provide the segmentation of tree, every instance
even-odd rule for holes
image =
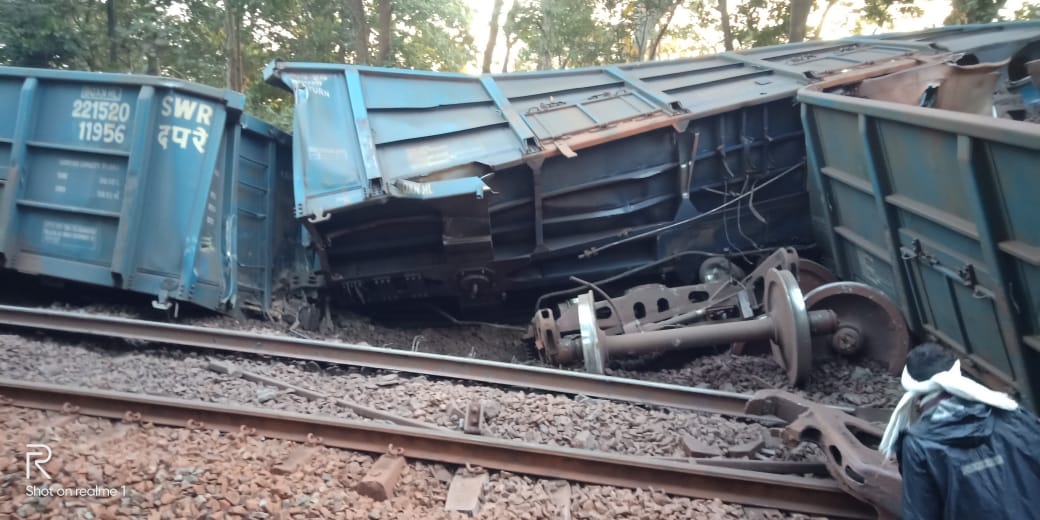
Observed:
[[[503,74],[509,70],[509,62],[514,46],[521,41],[521,32],[533,25],[538,15],[536,10],[531,4],[515,0],[507,14],[503,29],[506,45],[502,70]]]
[[[827,3],[821,15],[819,22],[814,30],[813,37],[815,39],[819,39],[822,30],[826,22],[828,15],[835,4],[837,4],[838,0],[827,0]]]
[[[78,17],[80,8],[76,3],[68,0],[43,0],[27,3],[16,0],[0,0],[0,40],[4,43],[0,50],[0,58],[4,63],[16,66],[41,67],[65,67],[72,68],[85,66],[88,52],[83,47],[83,39],[73,31],[73,20]]]
[[[1033,20],[1040,19],[1040,2],[1027,2],[1022,5],[1022,7],[1014,12],[1014,20]]]
[[[495,0],[491,16],[488,40],[484,52],[482,66],[482,73],[490,73],[494,49],[498,38],[499,26],[499,20],[503,3],[503,0]]]
[[[354,39],[354,49],[355,63],[365,65],[369,63],[368,47],[370,34],[363,0],[348,0],[347,15],[342,17],[345,27],[348,23],[353,25]]]
[[[734,38],[743,48],[780,44],[785,43],[789,36],[790,2],[770,0],[747,0],[737,6],[736,12],[730,15]]]
[[[242,44],[240,36],[243,22],[241,8],[234,0],[226,0],[226,5],[224,10],[225,18],[225,47],[226,69],[226,87],[232,90],[243,91],[245,87],[244,68],[242,53]]]
[[[1005,6],[1007,0],[952,0],[952,8],[951,12],[943,22],[947,25],[958,25],[976,23],[986,23],[991,22],[997,19],[999,15],[999,11]]]
[[[792,0],[790,3],[789,28],[789,33],[788,42],[800,42],[804,40],[806,35],[806,27],[808,18],[814,3],[813,0]]]
[[[647,57],[648,60],[655,60],[662,41],[664,37],[667,33],[672,23],[676,11],[681,1],[670,2],[668,9],[667,7],[666,15],[661,22],[653,41],[650,46],[649,54]]]
[[[920,7],[913,5],[913,0],[866,0],[863,7],[859,11],[860,20],[857,23],[868,22],[879,27],[885,27],[890,26],[893,21],[891,10],[894,7],[900,14],[910,16],[919,16],[923,15],[923,11]]]
[[[390,54],[393,37],[392,27],[393,7],[391,0],[379,0],[378,7],[378,21],[377,25],[379,34],[378,47],[376,58],[376,64],[382,66],[387,66]]]
[[[606,2],[605,7],[618,10],[618,20],[612,24],[621,46],[615,54],[618,61],[640,61],[654,59],[663,38],[669,31],[677,8],[685,2],[681,0],[629,0],[625,2],[621,2],[615,7],[613,2]]]
[[[718,0],[717,7],[720,17],[720,22],[723,35],[723,43],[725,51],[730,51],[734,50],[733,43],[733,35],[727,3],[727,0]]]
[[[116,0],[106,0],[107,33],[109,50],[109,63],[116,63],[118,60],[118,47],[116,29],[117,23],[116,4]]]
[[[616,61],[618,30],[596,17],[596,9],[603,6],[587,0],[517,0],[507,22],[509,32],[515,34],[518,40],[524,44],[517,57],[517,69],[533,67],[540,70],[587,66]]]

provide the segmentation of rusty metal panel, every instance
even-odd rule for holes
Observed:
[[[1037,228],[1036,194],[1040,192],[1036,166],[1040,160],[1040,124],[843,95],[811,87],[799,92],[810,157],[816,232],[840,276],[874,285],[899,302],[918,335],[931,336],[963,353],[973,369],[991,383],[1016,392],[1035,409],[1040,392],[1040,236]],[[1014,37],[1024,34],[1040,42],[1040,35],[1025,30],[1000,33]],[[876,88],[883,92],[885,78],[878,78]],[[843,87],[843,93],[855,90],[853,85]]]

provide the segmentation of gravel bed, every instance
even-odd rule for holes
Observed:
[[[0,446],[20,446],[28,442],[43,442],[53,448],[53,459],[44,465],[53,479],[45,482],[38,474],[27,482],[20,450],[6,450],[0,461],[4,493],[0,493],[0,517],[35,520],[44,518],[111,519],[234,518],[279,519],[296,518],[405,519],[544,519],[567,518],[597,520],[611,518],[692,519],[785,518],[803,520],[811,517],[703,500],[674,497],[651,490],[633,490],[530,478],[492,470],[481,491],[479,511],[475,516],[444,510],[449,483],[455,467],[409,461],[391,497],[378,502],[354,490],[375,460],[371,455],[325,447],[315,447],[306,462],[286,472],[275,468],[302,447],[297,443],[242,435],[152,426],[118,424],[104,419],[81,417],[70,420],[50,412],[0,406]],[[29,497],[24,491],[26,484],[52,489],[62,487],[116,488],[116,494],[103,497]]]
[[[671,363],[648,363],[637,360],[622,360],[606,371],[607,375],[696,387],[748,393],[767,388],[782,389],[821,403],[849,406],[891,407],[900,399],[902,389],[897,377],[890,376],[880,362],[858,361],[854,364],[842,358],[823,361],[816,366],[805,388],[795,388],[788,384],[785,372],[767,355],[737,355],[725,352],[720,354],[687,355],[673,356]],[[366,317],[336,310],[335,329],[325,334],[314,332],[301,333],[315,339],[523,364],[545,366],[522,338],[524,332],[483,326],[391,327],[376,323]],[[283,323],[248,319],[238,320],[223,315],[181,320],[187,324],[271,335],[298,337]],[[134,308],[96,305],[85,308],[69,306],[72,310],[125,317],[138,317]],[[653,365],[654,369],[639,368],[641,365]],[[680,367],[660,369],[660,365]],[[66,309],[62,304],[53,307]]]
[[[720,354],[699,356],[678,369],[648,370],[625,369],[607,370],[607,375],[702,388],[710,388],[733,392],[750,393],[763,389],[779,389],[804,396],[812,401],[836,405],[877,407],[881,408],[894,407],[904,392],[898,378],[890,375],[881,363],[873,360],[859,361],[854,364],[842,358],[827,359],[817,364],[804,388],[796,388],[789,384],[786,373],[770,356],[756,355],[735,355],[728,351]]]
[[[640,455],[683,456],[682,439],[687,435],[723,454],[731,446],[771,436],[768,429],[759,424],[731,419],[712,414],[649,408],[587,397],[525,392],[394,374],[367,374],[338,367],[324,371],[314,363],[288,362],[236,355],[204,357],[193,351],[118,347],[98,348],[88,343],[73,345],[0,335],[0,373],[12,378],[229,403],[237,403],[306,413],[357,419],[358,415],[328,399],[312,401],[277,389],[206,369],[211,359],[225,361],[239,369],[254,372],[338,398],[451,429],[461,430],[461,420],[470,402],[479,401],[485,406],[485,435],[537,443]],[[808,443],[792,448],[775,446],[765,455],[779,460],[821,460],[818,449]]]
[[[376,322],[364,316],[344,311],[335,311],[334,328],[323,333],[316,331],[299,331],[295,334],[289,332],[286,327],[278,327],[275,323],[256,320],[238,320],[223,316],[214,316],[186,321],[191,325],[263,333],[270,333],[386,348],[515,363],[537,363],[537,358],[533,349],[522,340],[523,330],[498,328],[487,326],[460,326],[449,324],[438,326],[411,326],[393,327]]]

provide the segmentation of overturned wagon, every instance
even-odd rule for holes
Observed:
[[[299,228],[292,216],[289,136],[243,113],[244,97],[238,93],[165,78],[129,75],[0,67],[0,101],[7,116],[0,121],[0,246],[3,266],[25,273],[155,295],[155,306],[166,308],[181,301],[224,312],[246,308],[269,309],[274,285],[281,274],[299,270],[305,260]]]
[[[269,82],[295,93],[294,159],[296,216],[307,220],[330,283],[349,302],[368,303],[419,297],[451,297],[473,305],[498,300],[511,290],[542,289],[577,275],[594,279],[657,261],[665,271],[678,265],[665,261],[692,250],[738,254],[813,243],[806,190],[804,136],[794,96],[799,88],[823,80],[885,70],[899,60],[933,55],[1020,36],[1000,25],[966,31],[958,29],[778,46],[701,58],[556,71],[476,76],[326,64],[272,62],[264,73]],[[680,272],[697,272],[695,263]]]
[[[809,146],[816,231],[829,263],[842,278],[860,281],[881,289],[902,308],[912,329],[957,350],[964,356],[963,367],[995,386],[1014,393],[1035,409],[1040,398],[1040,239],[1036,224],[1036,196],[1040,191],[1040,118],[1036,117],[1040,101],[1025,91],[1040,84],[1040,31],[1035,24],[1017,25],[1026,39],[979,47],[970,55],[922,64],[883,77],[807,88],[799,94]],[[1032,114],[1032,122],[1011,120]],[[1006,110],[1009,96],[1019,105]]]

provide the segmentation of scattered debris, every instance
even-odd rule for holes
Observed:
[[[771,509],[751,507],[743,507],[748,520],[781,520],[785,518],[784,514],[775,509]]]
[[[764,448],[766,441],[762,436],[757,439],[731,446],[727,449],[727,456],[732,457],[750,457],[754,455]]]
[[[705,458],[722,456],[722,453],[719,449],[704,443],[692,435],[684,434],[681,441],[681,447],[683,451],[687,456],[697,458]]]
[[[432,471],[436,479],[444,483],[450,483],[453,477],[452,473],[446,468],[442,465],[433,465]]]
[[[251,381],[284,389],[289,392],[274,392],[272,396],[266,391],[258,392],[257,397],[258,401],[262,403],[275,398],[284,393],[294,393],[311,400],[328,399],[333,401],[340,406],[350,409],[359,416],[377,420],[382,420],[401,425],[432,429],[444,429],[438,426],[421,421],[404,417],[394,414],[317,392],[294,385],[263,375],[238,369],[226,363],[210,362],[206,368],[218,373],[233,375]],[[377,379],[376,385],[386,385],[388,380],[396,384],[396,374],[390,374],[394,379],[389,379],[385,376]]]
[[[400,382],[397,374],[390,374],[384,375],[376,378],[375,383],[378,386],[389,386],[399,384]]]
[[[462,512],[475,516],[479,511],[481,494],[483,487],[488,481],[488,474],[480,468],[467,467],[458,469],[450,484],[445,504],[445,510]]]
[[[387,453],[379,457],[355,489],[360,493],[378,501],[383,501],[393,496],[394,489],[406,465],[406,461],[403,455],[404,449],[391,446]]]
[[[279,475],[286,475],[295,473],[299,470],[301,466],[311,459],[317,452],[317,447],[313,446],[300,446],[293,451],[286,459],[272,468],[273,473]]]
[[[555,517],[560,520],[571,520],[571,504],[572,494],[569,482],[562,480],[545,481],[545,488],[549,491],[550,497],[553,503],[557,508],[557,513]]]

